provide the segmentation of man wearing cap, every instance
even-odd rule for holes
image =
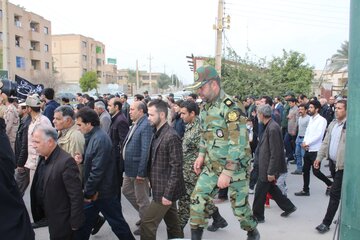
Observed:
[[[28,156],[28,129],[31,122],[31,117],[28,113],[27,107],[25,102],[18,104],[18,114],[20,118],[20,123],[16,134],[15,145],[15,163],[17,167],[24,167],[26,161]]]
[[[249,163],[251,156],[246,127],[246,116],[244,106],[240,102],[226,94],[221,90],[220,83],[220,79],[214,67],[208,66],[204,66],[197,69],[195,76],[195,84],[189,88],[197,91],[200,97],[206,102],[200,114],[200,121],[201,137],[199,150],[199,154],[194,164],[194,169],[195,173],[200,175],[191,197],[190,217],[191,233],[193,240],[201,239],[204,227],[207,225],[207,218],[206,203],[211,201],[217,190],[229,187],[231,202],[234,214],[239,220],[241,228],[248,232],[248,240],[260,239],[260,235],[256,228],[257,223],[253,216],[251,209],[248,202],[248,177]]]

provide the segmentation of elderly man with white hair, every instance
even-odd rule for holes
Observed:
[[[83,197],[82,188],[79,176],[79,170],[73,157],[68,153],[59,147],[57,143],[58,135],[57,131],[51,126],[47,126],[37,125],[32,133],[32,139],[33,147],[40,156],[37,168],[34,177],[34,183],[31,188],[32,206],[32,213],[35,221],[42,219],[46,216],[48,220],[49,227],[50,239],[73,239],[74,232],[83,225],[85,218],[83,207]],[[43,205],[43,209],[38,208],[39,205]]]
[[[97,114],[98,114],[100,121],[100,128],[104,130],[107,134],[109,131],[109,130],[111,123],[111,117],[109,113],[107,111],[104,102],[100,101],[96,101],[98,102],[95,102],[94,109]]]

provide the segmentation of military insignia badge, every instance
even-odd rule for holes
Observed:
[[[234,111],[232,111],[227,114],[227,118],[230,122],[237,121],[239,119],[240,115],[238,111],[232,110]]]
[[[217,137],[221,138],[224,137],[224,133],[223,133],[222,129],[217,129],[216,132]]]
[[[225,104],[225,105],[229,107],[230,106],[233,104],[233,101],[228,98],[227,99],[226,98],[224,102]]]
[[[194,76],[194,80],[195,82],[198,81],[199,77],[199,76],[198,72],[195,72]]]

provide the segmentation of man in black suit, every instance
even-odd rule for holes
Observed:
[[[166,102],[157,99],[152,101],[148,104],[148,119],[151,125],[156,128],[150,148],[150,155],[148,165],[150,182],[153,194],[153,199],[141,222],[141,240],[155,240],[158,226],[163,218],[167,226],[168,239],[179,238],[183,238],[183,232],[181,229],[177,213],[176,201],[185,193],[185,186],[183,176],[183,163],[182,146],[180,138],[174,129],[167,124],[168,107]]]
[[[121,147],[126,137],[129,130],[129,125],[127,120],[125,116],[121,111],[122,107],[122,104],[119,99],[113,98],[109,100],[108,105],[109,114],[111,115],[111,123],[109,131],[109,135],[112,142],[112,153],[116,162],[119,173],[119,185],[122,186],[123,178],[124,165],[124,161],[121,152]]]
[[[72,156],[60,148],[57,143],[58,132],[52,127],[37,126],[33,133],[33,144],[35,149],[40,156],[40,159],[34,177],[34,183],[31,188],[31,194],[35,200],[32,204],[33,217],[35,221],[41,219],[46,215],[49,226],[50,239],[73,239],[74,231],[80,228],[84,222],[83,201],[83,197],[78,167]],[[37,209],[40,204],[44,207],[44,211]]]
[[[270,105],[266,104],[258,107],[257,111],[259,122],[261,121],[264,125],[264,131],[258,146],[259,152],[259,177],[256,186],[253,207],[253,213],[259,223],[264,222],[264,206],[266,199],[266,195],[269,191],[275,201],[284,212],[280,215],[283,217],[287,217],[297,209],[292,202],[284,195],[276,184],[276,180],[279,175],[286,172],[287,170],[284,153],[284,147],[282,139],[282,133],[280,127],[272,118],[272,110]]]

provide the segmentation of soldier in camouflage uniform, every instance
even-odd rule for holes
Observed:
[[[7,97],[6,103],[7,109],[6,109],[4,117],[6,125],[6,132],[9,138],[10,143],[13,150],[14,152],[16,135],[18,129],[19,123],[20,122],[18,113],[17,109],[14,104],[15,100],[15,98],[11,97]]]
[[[186,193],[179,199],[178,206],[178,214],[182,230],[184,229],[189,219],[190,215],[190,197],[195,187],[196,182],[198,177],[193,170],[193,166],[199,151],[200,133],[200,129],[199,108],[195,102],[187,100],[183,102],[180,106],[180,111],[181,117],[186,124],[186,127],[182,143],[183,153],[183,172],[185,184]],[[218,208],[214,205],[212,201],[207,202],[207,215],[213,217],[214,221],[212,225],[208,227],[208,231],[215,231],[219,228],[225,228],[228,224],[224,218],[222,218],[218,211]]]
[[[231,205],[234,213],[240,223],[241,228],[248,232],[248,240],[260,239],[260,235],[256,228],[257,223],[253,216],[248,200],[249,175],[248,177],[249,163],[251,156],[246,127],[246,117],[244,108],[242,104],[222,91],[220,85],[220,79],[215,69],[211,66],[199,67],[195,74],[195,84],[189,88],[197,89],[198,94],[206,103],[200,114],[201,139],[200,142],[199,155],[194,164],[194,170],[196,174],[200,174],[194,190],[191,196],[190,220],[192,240],[197,240],[202,238],[203,229],[207,224],[206,208],[208,203],[219,189],[229,187]]]

